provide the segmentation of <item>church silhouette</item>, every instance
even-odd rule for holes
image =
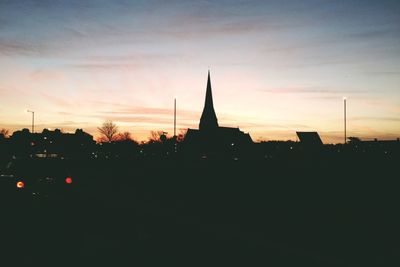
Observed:
[[[208,71],[207,85],[205,102],[199,125],[199,129],[188,129],[184,142],[185,151],[189,151],[196,154],[200,153],[205,156],[209,156],[225,154],[230,154],[234,156],[239,155],[250,146],[253,142],[249,134],[242,131],[238,128],[224,127],[219,126],[217,117],[214,108],[210,75],[210,71]]]

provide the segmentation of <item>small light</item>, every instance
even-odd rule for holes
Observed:
[[[71,177],[67,177],[65,180],[66,183],[68,184],[72,184],[72,178]]]
[[[19,180],[16,184],[17,188],[24,188],[25,184],[24,186],[24,182],[20,181]]]

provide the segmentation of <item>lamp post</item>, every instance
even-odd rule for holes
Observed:
[[[32,113],[32,133],[34,133],[34,111],[28,110],[26,111]]]
[[[174,152],[176,153],[178,151],[177,147],[177,143],[176,128],[176,103],[177,97],[174,97],[174,134],[173,138],[174,142]]]
[[[347,132],[346,125],[347,127],[346,123],[347,111],[346,109],[347,107],[346,104],[347,106],[346,100],[347,100],[345,96],[343,99],[344,103],[344,144],[346,144],[347,138]]]
[[[176,137],[176,96],[174,99],[174,137]]]

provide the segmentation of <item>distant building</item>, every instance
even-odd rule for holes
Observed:
[[[58,128],[53,131],[45,129],[40,133],[30,133],[28,129],[22,129],[24,130],[14,132],[10,139],[12,149],[17,156],[23,156],[53,158],[66,158],[89,157],[94,149],[95,143],[93,136],[85,132],[81,129],[77,129],[74,134],[68,133],[63,133]]]
[[[241,153],[245,149],[249,147],[253,142],[249,134],[242,131],[238,128],[224,127],[219,126],[217,117],[214,109],[210,76],[210,72],[208,72],[208,76],[206,94],[205,102],[199,125],[199,129],[188,129],[184,142],[185,151],[196,153],[201,153],[206,156],[214,154],[218,154],[225,153],[231,155],[236,155]]]
[[[349,142],[346,145],[354,152],[370,153],[379,154],[396,155],[400,156],[400,139],[398,138],[394,140],[378,140],[376,137],[373,141],[368,141],[362,140],[358,138],[351,137]]]
[[[314,154],[323,151],[323,143],[318,133],[319,132],[296,132],[297,135],[300,141],[300,144],[299,149],[304,152]]]
[[[299,138],[301,145],[305,146],[306,147],[320,147],[324,144],[323,143],[318,133],[319,132],[296,132],[296,133]]]

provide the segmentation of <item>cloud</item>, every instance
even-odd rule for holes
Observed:
[[[60,107],[71,107],[71,104],[73,104],[65,99],[67,98],[63,98],[54,96],[42,91],[40,91],[39,94],[44,98],[51,103],[58,105]]]
[[[42,44],[36,44],[25,42],[13,40],[8,40],[0,37],[0,54],[7,55],[37,55],[47,50],[46,46]]]
[[[359,89],[360,90],[351,89],[335,88],[327,86],[295,86],[291,87],[269,88],[257,90],[260,92],[277,95],[284,95],[302,97],[305,99],[326,100],[330,101],[331,100],[337,101],[342,99],[345,95],[348,98],[360,100],[364,100],[364,103],[371,100],[371,98],[374,94],[374,91],[370,91]]]
[[[349,120],[356,121],[363,121],[367,120],[372,121],[379,121],[396,122],[400,122],[400,118],[398,117],[388,117],[380,116],[382,117],[375,116],[377,117],[369,116],[359,116],[355,117],[350,117]]]
[[[75,126],[78,127],[82,127],[82,125],[89,124],[89,122],[83,121],[77,121],[65,120],[67,121],[63,121],[52,123],[52,124],[56,125],[58,127],[69,126],[67,127],[71,128]]]
[[[179,58],[184,57],[184,55],[177,53],[160,53],[152,52],[154,53],[148,52],[135,52],[137,53],[132,53],[120,55],[106,55],[104,54],[95,56],[91,56],[83,57],[83,61],[84,60],[88,62],[103,63],[116,63],[123,62],[128,63],[132,62],[139,63],[145,63],[149,61],[160,61],[170,60],[175,61]]]
[[[55,112],[59,115],[68,116],[77,115],[75,114],[70,112],[66,112],[62,111],[63,112]]]
[[[114,116],[116,115],[109,115],[105,116],[94,116],[97,117],[104,118],[104,117],[116,123],[122,123],[120,122],[127,123],[132,123],[144,125],[142,124],[151,125],[153,126],[151,127],[159,127],[156,125],[163,124],[171,124],[173,120],[172,118],[162,117],[157,116],[153,115],[148,116],[138,115]]]
[[[81,63],[69,64],[66,66],[78,69],[92,70],[96,71],[101,70],[108,71],[112,70],[116,70],[118,71],[126,69],[127,70],[138,69],[138,65],[133,63],[108,63],[105,62],[101,63]]]
[[[89,103],[98,106],[105,106],[107,110],[99,111],[98,114],[104,115],[108,114],[112,114],[118,116],[118,115],[125,116],[123,115],[142,114],[144,115],[149,114],[164,115],[169,114],[173,114],[173,109],[169,108],[150,107],[146,106],[132,106],[131,104],[127,104],[98,100],[90,100]],[[179,109],[179,113],[189,114],[193,115],[198,113],[191,110],[185,110]]]
[[[400,36],[400,28],[398,27],[383,27],[381,28],[369,30],[365,30],[344,35],[344,38],[348,38],[355,39],[359,41],[362,41],[374,39],[385,39],[389,37],[390,38],[399,38]]]
[[[84,57],[80,59],[75,63],[71,63],[65,64],[66,67],[71,68],[79,69],[92,70],[96,71],[101,70],[107,71],[114,70],[120,71],[121,70],[138,70],[160,64],[175,64],[183,62],[190,62],[190,58],[182,54],[174,53],[164,53],[134,52],[130,52],[123,55],[110,55],[104,54],[100,56],[92,56]]]
[[[173,120],[173,110],[164,108],[142,107],[120,107],[115,109],[97,112],[94,117],[105,119],[109,119],[115,121],[133,123],[160,124],[170,124]],[[180,124],[191,124],[198,121],[199,117],[199,113],[194,111],[186,110],[179,110],[178,116]]]
[[[47,53],[52,55],[63,56],[67,53],[74,53],[79,49],[106,48],[112,46],[129,45],[136,48],[138,44],[160,43],[171,40],[198,40],[205,37],[210,38],[247,34],[253,32],[277,31],[283,27],[287,27],[286,23],[275,22],[263,16],[240,12],[246,5],[239,3],[232,2],[221,4],[178,1],[166,3],[154,1],[134,2],[115,2],[102,1],[98,3],[90,2],[82,4],[77,1],[69,1],[65,3],[61,1],[46,1],[44,5],[42,1],[29,1],[23,4],[4,4],[0,13],[6,30],[0,41],[0,46],[2,53],[13,54],[39,54]],[[30,30],[28,34],[23,34],[28,26]]]
[[[269,25],[261,18],[255,18],[243,20],[232,20],[220,21],[213,23],[201,17],[182,17],[169,24],[169,27],[161,28],[155,31],[157,34],[161,34],[165,37],[183,39],[187,40],[188,39],[194,40],[202,38],[210,38],[231,36],[238,35],[247,35],[252,33],[278,31],[287,26],[283,25]]]
[[[56,70],[44,69],[37,69],[30,74],[31,79],[35,82],[38,82],[52,80],[60,80],[64,78],[64,73],[60,72]]]
[[[364,72],[365,75],[370,76],[368,75],[384,76],[398,76],[400,75],[400,71],[367,71],[369,72]]]
[[[257,91],[259,91],[267,93],[278,94],[336,94],[334,95],[347,93],[356,94],[360,94],[368,92],[364,90],[349,90],[337,89],[326,87],[303,86],[297,86],[299,87],[293,87],[271,88],[261,89]]]

